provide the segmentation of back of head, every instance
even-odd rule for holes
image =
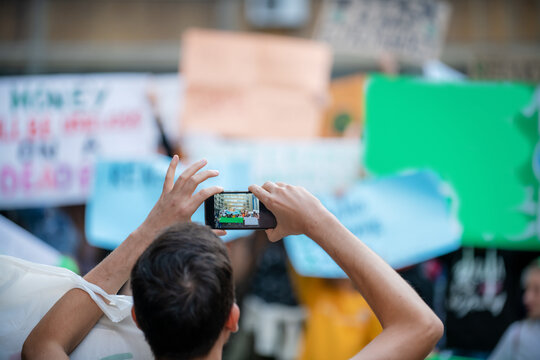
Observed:
[[[173,226],[160,235],[154,242],[140,257],[132,270],[131,279],[135,313],[138,325],[142,330],[155,356],[176,359],[188,359],[206,355],[217,340],[227,320],[234,302],[234,293],[232,277],[232,270],[225,246],[219,238],[208,228],[194,223],[184,223]]]

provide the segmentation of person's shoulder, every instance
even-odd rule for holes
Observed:
[[[518,333],[526,324],[527,320],[526,319],[524,320],[516,321],[511,324],[507,329],[505,332],[507,334],[511,336],[514,334]]]
[[[527,328],[527,330],[535,332],[540,333],[540,319],[527,319],[517,322],[520,323],[522,327]]]
[[[508,328],[508,330],[512,330],[514,331],[525,324],[526,320],[519,320],[521,321],[516,321],[512,323],[511,324]]]
[[[505,337],[509,339],[518,339],[524,336],[528,337],[534,334],[534,337],[540,336],[540,319],[525,319],[523,320],[514,322],[509,326],[505,332]]]

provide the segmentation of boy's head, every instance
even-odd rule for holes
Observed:
[[[182,223],[169,228],[157,238],[140,257],[132,270],[131,277],[136,322],[143,332],[156,358],[169,358],[188,359],[207,355],[223,332],[235,331],[237,326],[239,311],[234,301],[234,291],[231,264],[224,244],[209,228],[192,223]]]

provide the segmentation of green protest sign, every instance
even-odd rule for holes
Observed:
[[[370,174],[376,176],[388,175],[414,169],[429,169],[437,172],[442,179],[449,184],[456,193],[458,217],[464,229],[462,243],[466,246],[494,247],[512,249],[540,249],[536,226],[536,216],[538,193],[538,183],[534,175],[532,165],[533,152],[538,139],[538,107],[533,104],[534,87],[515,83],[487,83],[473,82],[437,83],[411,78],[374,76],[368,81],[366,99],[365,166]]]
[[[475,358],[462,357],[458,356],[448,356],[444,355],[442,356],[438,354],[431,354],[424,360],[475,360]]]

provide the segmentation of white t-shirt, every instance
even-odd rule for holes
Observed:
[[[540,359],[540,319],[528,319],[513,323],[505,332],[489,358],[489,360],[536,360]]]

